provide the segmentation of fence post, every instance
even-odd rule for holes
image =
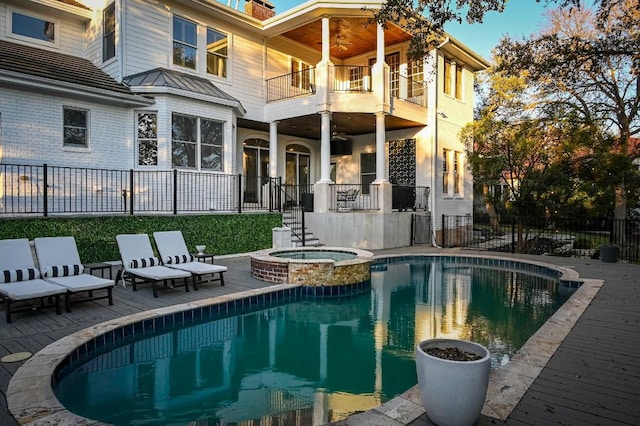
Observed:
[[[134,215],[134,190],[133,192],[134,184],[134,170],[130,168],[130,175],[129,190],[130,198],[129,196],[130,208],[130,215]]]
[[[301,222],[302,230],[302,245],[303,247],[306,246],[306,234],[305,229],[306,231],[305,222],[305,212],[304,208],[299,208],[300,212],[301,210],[302,218]]]
[[[178,206],[177,199],[178,194],[177,187],[177,182],[178,176],[177,169],[173,169],[173,214],[177,216],[177,204]]]
[[[273,203],[274,205],[273,198],[273,178],[269,177],[269,192],[268,190],[269,196],[268,204],[269,206],[269,212],[273,212]]]
[[[43,207],[44,211],[43,213],[44,217],[48,217],[48,165],[44,162],[43,169],[43,177],[44,181],[43,196]]]
[[[446,235],[447,231],[446,224],[446,217],[443,213],[442,218],[442,247],[446,247]]]
[[[278,212],[282,212],[282,204],[281,200],[282,194],[282,178],[280,177],[277,178],[278,184],[278,188],[276,200],[277,204],[277,210]]]
[[[516,223],[517,219],[514,217],[512,217],[512,230],[511,235],[512,233],[511,244],[511,253],[515,253],[516,251],[516,239],[515,241],[516,235]]]
[[[238,194],[237,192],[238,198],[238,213],[241,214],[242,212],[242,175],[240,174],[238,174]]]

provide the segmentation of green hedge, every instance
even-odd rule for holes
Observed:
[[[31,240],[37,237],[52,236],[75,236],[79,253],[83,263],[89,263],[120,259],[115,237],[119,234],[136,233],[147,233],[151,238],[154,231],[181,230],[189,249],[195,251],[195,244],[207,245],[206,252],[218,255],[248,252],[268,248],[272,246],[272,228],[282,226],[281,214],[274,213],[257,213],[255,214],[233,214],[164,216],[115,216],[23,218],[0,219],[0,239],[27,238]]]

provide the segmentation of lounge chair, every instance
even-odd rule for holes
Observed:
[[[49,237],[35,238],[34,242],[37,259],[44,280],[60,286],[66,288],[65,299],[65,305],[67,312],[71,312],[71,296],[86,292],[88,296],[81,298],[74,297],[75,301],[85,301],[107,299],[109,305],[113,305],[112,289],[116,283],[112,280],[84,273],[85,267],[81,262],[74,237],[70,236],[63,237]],[[101,291],[106,290],[106,295],[94,296],[94,291]]]
[[[123,279],[123,286],[127,279],[130,279],[134,290],[137,291],[138,279],[143,283],[151,282],[154,297],[158,297],[157,290],[157,283],[162,281],[167,288],[167,281],[171,280],[171,287],[177,287],[175,279],[183,279],[183,284],[187,293],[189,290],[187,278],[193,277],[189,272],[167,267],[162,265],[160,260],[154,254],[148,234],[122,234],[116,236],[123,267],[122,271],[118,275]]]
[[[349,189],[345,190],[339,190],[336,192],[337,196],[336,198],[338,209],[342,211],[345,210],[353,210],[355,207],[355,203],[358,195],[360,191],[359,189]]]
[[[212,275],[208,280],[210,282],[220,281],[221,286],[224,286],[224,278],[223,274],[228,268],[224,266],[195,261],[193,256],[190,254],[181,231],[163,231],[161,232],[154,232],[154,238],[162,261],[165,266],[189,272],[193,275],[194,290],[198,290],[197,286],[197,282],[202,280],[205,276]]]
[[[40,299],[39,308],[55,307],[57,315],[61,313],[60,306],[60,295],[65,294],[67,290],[60,286],[48,282],[42,279],[39,271],[35,266],[33,257],[28,239],[9,239],[0,241],[0,297],[6,302],[6,323],[12,323],[12,313],[31,311],[35,307],[28,304],[29,300]],[[28,306],[16,309],[13,302],[26,302]]]

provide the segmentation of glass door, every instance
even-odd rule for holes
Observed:
[[[251,202],[256,203],[261,201],[262,196],[261,191],[262,185],[268,182],[269,172],[269,142],[262,139],[250,139],[244,142],[243,159],[243,167],[245,176],[244,189],[244,202]]]
[[[310,182],[310,151],[307,147],[297,144],[292,144],[287,147],[286,158],[286,165],[285,182],[287,194],[292,200],[299,205],[302,193],[311,193]]]

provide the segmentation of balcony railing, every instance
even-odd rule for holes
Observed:
[[[270,102],[298,97],[313,94],[315,93],[315,70],[312,68],[311,68],[279,76],[266,80],[266,92],[267,102]]]
[[[399,90],[392,91],[392,96],[397,95],[398,98],[427,108],[427,85],[423,82],[416,82],[409,78],[403,76],[399,76]]]
[[[353,92],[360,93],[371,92],[372,90],[371,67],[367,66],[337,65],[335,66],[334,89],[333,87],[334,92],[347,93]]]
[[[379,210],[379,185],[375,184],[333,184],[331,187],[331,203],[328,210],[346,211],[363,210]]]

